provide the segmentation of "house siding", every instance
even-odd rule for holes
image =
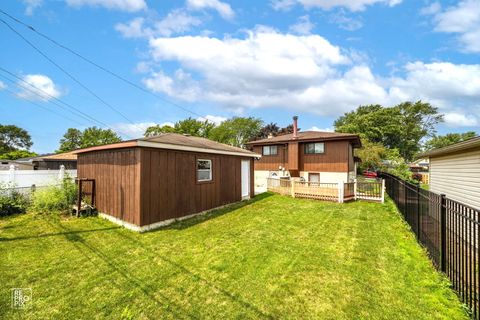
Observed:
[[[304,149],[304,144],[302,143],[299,149],[300,166],[300,171],[317,172],[349,172],[349,149],[350,143],[347,141],[336,141],[334,142],[325,142],[325,149],[323,154],[305,154]]]
[[[480,150],[472,150],[443,156],[434,156],[430,158],[430,190],[436,193],[443,194],[452,199],[466,204],[476,208],[480,208]]]

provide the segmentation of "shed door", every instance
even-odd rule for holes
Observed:
[[[241,163],[241,191],[242,199],[248,199],[250,195],[250,160],[242,160]]]

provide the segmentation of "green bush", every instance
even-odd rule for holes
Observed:
[[[38,214],[61,213],[66,213],[70,212],[72,204],[74,204],[77,196],[77,185],[70,179],[65,179],[61,185],[54,185],[36,191],[32,197],[31,211]]]
[[[0,216],[5,216],[14,214],[25,213],[29,205],[29,197],[17,191],[10,188],[4,184],[0,184]]]

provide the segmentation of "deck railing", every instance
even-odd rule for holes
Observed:
[[[412,184],[390,174],[381,173],[386,182],[386,191],[393,200],[416,236],[418,241],[426,248],[431,259],[436,268],[445,273],[450,279],[454,288],[464,303],[469,306],[475,319],[480,319],[480,299],[479,250],[480,234],[479,230],[480,220],[480,210],[450,199],[445,196],[421,188],[417,185]]]
[[[383,192],[384,188],[384,182],[357,182],[357,181],[345,183],[325,183],[302,181],[278,178],[267,178],[267,190],[273,192],[294,197],[312,199],[331,201],[338,202],[342,202],[359,199],[373,201],[383,202],[384,200]]]

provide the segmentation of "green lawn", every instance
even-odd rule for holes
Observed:
[[[221,318],[400,319],[466,319],[467,315],[445,278],[437,273],[390,202],[383,204],[360,202],[340,204],[298,199],[275,195],[264,194],[253,201],[182,222],[157,231],[141,234],[131,232],[99,218],[48,219],[44,216],[22,215],[0,219],[0,319],[100,319]],[[10,308],[10,287],[33,288],[33,303],[29,309],[19,310]]]

